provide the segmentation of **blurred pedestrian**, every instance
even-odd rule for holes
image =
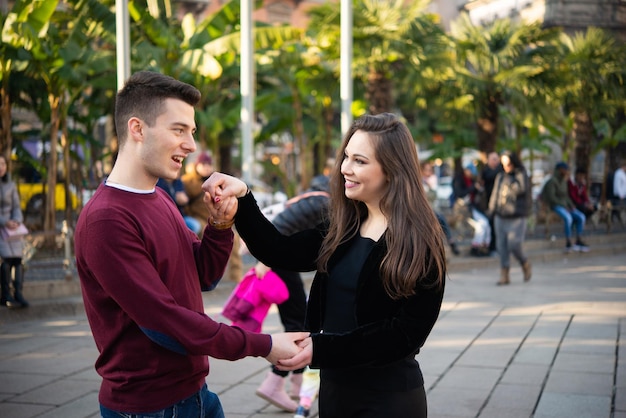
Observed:
[[[487,158],[487,162],[481,171],[479,176],[479,180],[484,190],[481,195],[478,207],[483,213],[487,213],[490,200],[493,190],[496,176],[503,171],[500,157],[497,152],[493,151],[488,154]],[[496,251],[496,240],[493,215],[487,216],[489,221],[491,236],[489,247],[490,254]]]
[[[313,177],[309,189],[285,203],[284,209],[271,218],[272,222],[279,232],[285,235],[291,235],[297,232],[313,228],[322,223],[327,217],[329,198],[329,178],[323,174]],[[278,304],[279,315],[285,331],[303,331],[305,327],[306,301],[306,294],[300,272],[276,267],[272,270],[283,280],[289,292],[289,298],[282,303]],[[285,411],[294,412],[298,405],[294,399],[298,399],[302,383],[304,368],[291,371],[289,394],[285,388],[285,381],[290,372],[282,370],[273,365],[266,377],[256,391],[256,395],[264,399]],[[260,262],[255,267],[257,273],[261,278],[270,268]]]
[[[188,228],[193,231],[197,235],[201,234],[202,224],[195,218],[186,214],[185,208],[189,201],[189,198],[184,189],[184,185],[180,177],[172,180],[161,178],[157,181],[157,187],[160,187],[166,191],[170,197],[175,203],[182,216]]]
[[[526,170],[516,153],[507,151],[502,154],[501,159],[503,171],[496,176],[488,208],[489,214],[493,216],[496,236],[496,247],[499,254],[501,271],[500,279],[496,284],[501,285],[508,285],[510,281],[510,257],[512,253],[522,267],[524,282],[530,281],[532,275],[531,264],[523,250],[528,215],[531,207],[531,186]]]
[[[6,155],[0,155],[0,225],[3,231],[0,235],[0,256],[2,260],[0,267],[0,305],[12,308],[28,307],[30,303],[23,297],[24,271],[23,260],[24,240],[27,230],[23,223],[23,215],[20,204],[20,200],[16,184],[11,180]],[[10,293],[13,288],[13,294]]]
[[[182,175],[181,180],[184,186],[184,191],[187,195],[189,201],[185,208],[187,215],[196,219],[201,225],[203,230],[207,222],[209,215],[209,211],[204,202],[204,193],[202,189],[202,185],[214,171],[212,155],[205,151],[201,151],[196,158],[192,168],[189,172]]]

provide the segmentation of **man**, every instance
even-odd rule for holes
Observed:
[[[495,179],[498,174],[504,170],[500,161],[500,157],[498,153],[494,151],[489,153],[487,157],[487,163],[483,168],[480,175],[479,181],[484,188],[483,193],[479,207],[482,212],[486,214],[489,204],[490,198],[494,188]],[[490,254],[496,251],[496,240],[494,224],[494,216],[488,216],[491,232],[491,239],[489,249]]]
[[[102,379],[99,398],[102,417],[115,417],[146,413],[190,417],[225,417],[218,396],[208,390],[205,380],[209,370],[208,355],[222,359],[235,360],[248,356],[264,357],[272,363],[300,352],[295,343],[308,335],[303,333],[269,335],[252,333],[214,321],[204,313],[201,292],[215,287],[222,274],[232,247],[233,233],[231,229],[236,202],[213,209],[201,242],[186,226],[181,214],[164,190],[155,187],[158,178],[173,179],[177,177],[185,158],[196,149],[193,136],[195,129],[194,108],[201,95],[194,87],[157,73],[139,72],[131,77],[116,98],[115,119],[119,145],[118,158],[105,184],[101,185],[80,214],[76,229],[75,240],[77,267],[81,282],[85,309],[99,353],[95,366]]]
[[[626,159],[624,159],[621,164],[619,168],[617,168],[614,174],[613,181],[613,197],[614,199],[613,204],[616,206],[622,206],[626,205]]]
[[[546,204],[563,220],[566,243],[565,252],[577,251],[588,252],[589,248],[581,239],[586,218],[584,214],[577,209],[575,207],[569,196],[568,186],[569,170],[569,166],[564,162],[560,162],[556,164],[553,176],[547,181],[542,190],[541,197]],[[572,245],[571,240],[572,224],[575,224],[576,232],[576,240],[575,245]]]

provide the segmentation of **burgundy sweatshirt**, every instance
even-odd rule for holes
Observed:
[[[208,355],[220,359],[235,360],[250,356],[267,356],[271,349],[271,336],[251,333],[214,321],[204,313],[201,291],[214,288],[223,274],[232,248],[233,234],[231,230],[216,230],[207,226],[201,242],[186,226],[179,211],[165,192],[160,189],[148,194],[132,193],[102,184],[80,213],[75,234],[75,250],[85,309],[99,354],[95,367],[103,379],[99,396],[100,403],[110,409],[132,413],[148,412],[162,409],[190,396],[201,388],[209,371]]]

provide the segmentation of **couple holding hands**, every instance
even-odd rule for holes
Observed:
[[[212,213],[201,240],[189,230],[168,194],[154,187],[158,178],[176,178],[186,156],[196,150],[194,108],[201,96],[196,88],[155,72],[134,73],[117,95],[115,118],[120,152],[111,173],[80,214],[75,235],[76,257],[86,311],[99,354],[95,367],[103,379],[99,399],[102,417],[151,416],[156,412],[189,417],[224,417],[219,397],[208,389],[209,357],[234,360],[250,356],[263,357],[283,370],[295,370],[308,366],[320,369],[319,417],[427,417],[427,408],[423,377],[416,357],[436,322],[442,302],[446,272],[444,236],[423,188],[415,142],[406,126],[393,114],[365,115],[355,120],[340,146],[330,177],[330,200],[326,221],[314,228],[288,236],[280,234],[260,210],[244,181],[216,171],[204,184],[205,203]],[[264,264],[293,271],[316,271],[308,299],[306,331],[272,334],[255,333],[214,321],[204,313],[201,291],[214,289],[222,276],[233,244],[233,224],[253,255]]]

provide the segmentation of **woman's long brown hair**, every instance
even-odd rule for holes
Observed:
[[[446,263],[442,229],[427,199],[422,183],[419,161],[415,144],[407,127],[394,114],[385,113],[376,115],[365,115],[354,121],[337,153],[337,159],[331,174],[330,188],[329,231],[323,243],[318,260],[318,270],[328,272],[328,262],[338,246],[354,237],[367,216],[367,209],[364,203],[347,198],[341,168],[346,146],[356,131],[367,132],[375,151],[375,156],[388,180],[388,186],[380,201],[380,207],[388,222],[387,229],[383,236],[388,250],[381,264],[380,269],[384,287],[391,298],[398,299],[413,295],[419,286],[429,287],[442,285],[446,274]]]

